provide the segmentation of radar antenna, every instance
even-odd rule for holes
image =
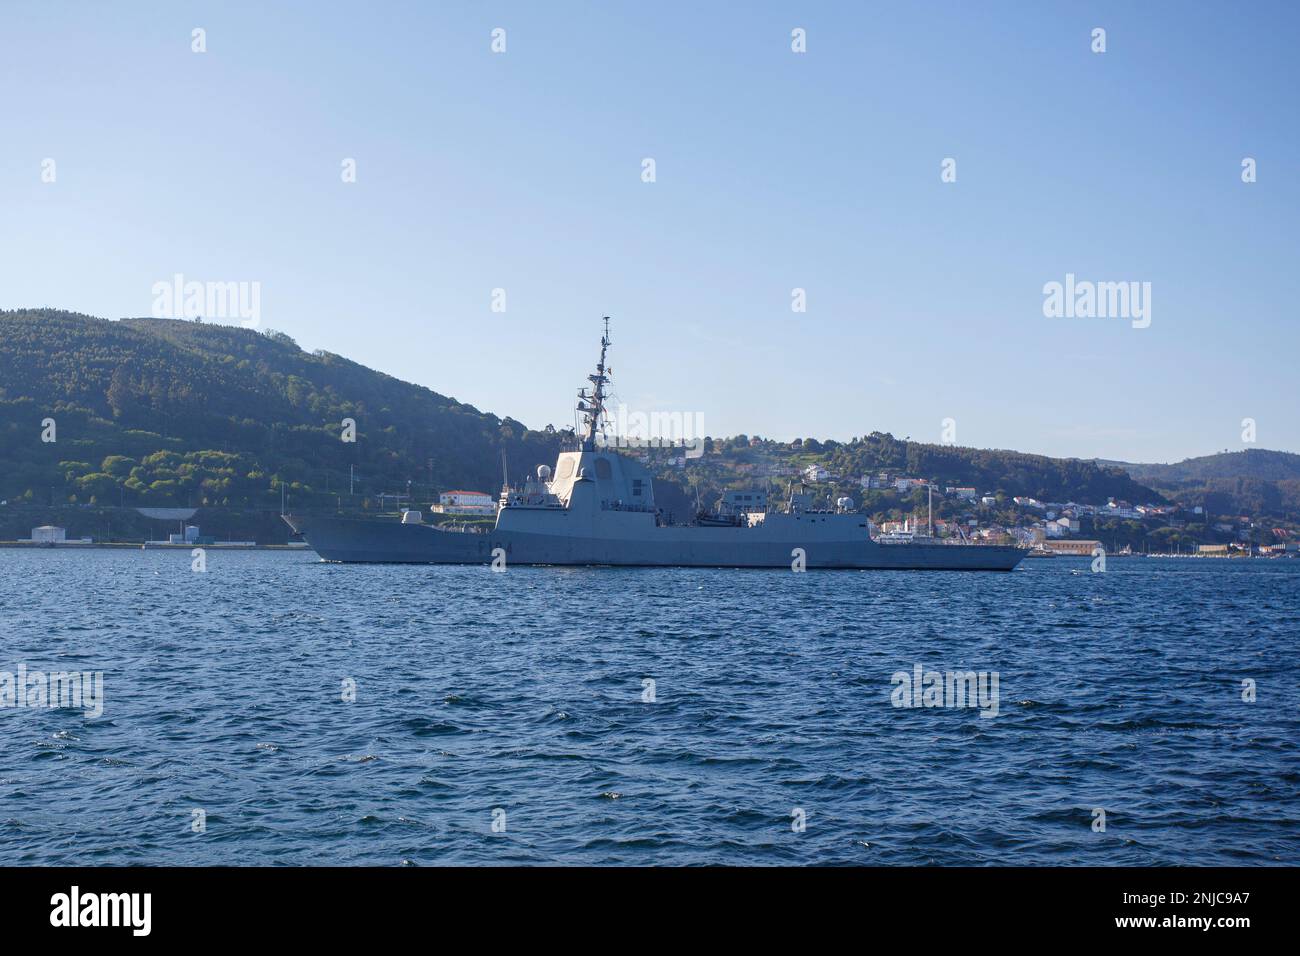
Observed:
[[[611,343],[609,332],[609,317],[604,315],[604,333],[601,340],[601,353],[595,374],[587,376],[592,385],[591,395],[585,387],[579,391],[577,410],[583,413],[584,434],[582,444],[582,451],[595,451],[595,438],[600,426],[600,418],[604,414],[605,388],[609,381],[606,357],[608,348]]]

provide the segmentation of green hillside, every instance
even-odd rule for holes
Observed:
[[[1286,452],[1261,449],[1247,449],[1239,452],[1226,452],[1189,459],[1173,464],[1111,463],[1124,469],[1138,480],[1159,482],[1168,485],[1182,482],[1234,478],[1275,481],[1280,480],[1300,480],[1300,455]]]
[[[1108,463],[1123,469],[1137,480],[1190,505],[1200,505],[1213,514],[1236,514],[1297,520],[1300,516],[1300,455],[1265,449],[1248,449],[1238,452],[1227,452],[1194,458],[1172,464]]]
[[[466,487],[493,492],[500,486],[502,450],[516,471],[553,458],[561,436],[533,430],[326,352],[305,353],[287,336],[232,327],[163,319],[106,320],[51,310],[0,311],[0,497],[12,503],[214,507],[279,510],[282,490],[291,509],[337,507],[348,492],[350,468],[357,476],[357,496],[341,503],[362,506],[379,493],[404,493],[409,482],[417,502],[439,488]],[[341,441],[346,418],[356,421],[356,442]],[[54,442],[43,441],[43,419],[55,421]]]
[[[702,468],[706,469],[714,454],[731,469],[751,467],[761,474],[776,465],[788,469],[819,465],[836,477],[830,482],[839,492],[857,496],[860,477],[883,473],[935,480],[941,485],[974,486],[979,493],[1033,497],[1044,501],[1104,503],[1110,498],[1135,502],[1162,502],[1161,495],[1136,481],[1121,468],[1104,466],[1087,460],[1053,458],[1005,450],[992,450],[922,443],[898,439],[887,433],[874,432],[845,442],[807,438],[788,443],[742,437],[710,441]]]

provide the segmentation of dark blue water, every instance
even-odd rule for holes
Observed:
[[[0,551],[0,669],[103,671],[105,706],[97,720],[70,709],[0,708],[0,864],[376,864],[579,863],[602,864],[1300,864],[1300,562],[1112,559],[1106,574],[1089,574],[1087,560],[1028,561],[1015,574],[574,569],[333,566],[304,553],[208,552],[208,572],[192,573],[188,552]],[[991,720],[972,709],[893,707],[891,675],[914,666],[998,672],[1000,708]],[[1242,702],[1242,679],[1256,680],[1257,702]],[[356,681],[357,701],[341,701],[344,678]],[[206,812],[206,833],[192,833],[195,808]],[[1106,811],[1106,831],[1093,832],[1095,808]],[[643,702],[644,679],[655,681],[655,703]],[[493,832],[493,810],[505,811],[505,832]],[[806,830],[792,830],[794,808],[803,809]]]

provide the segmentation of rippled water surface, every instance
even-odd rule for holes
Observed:
[[[1086,559],[1029,560],[1014,574],[611,569],[349,566],[322,564],[310,553],[209,551],[207,573],[192,573],[189,552],[0,550],[0,671],[103,671],[105,706],[99,719],[71,709],[0,708],[0,864],[314,864],[579,863],[602,864],[1300,864],[1300,562],[1111,559],[1107,574],[1089,574]],[[976,709],[894,708],[891,675],[914,667],[998,672],[999,715],[984,720]],[[1242,702],[1245,678],[1256,681],[1257,702]],[[206,833],[191,832],[196,808],[206,813]],[[1106,831],[1093,832],[1094,808],[1105,809]],[[342,701],[345,679],[356,681],[356,702]],[[494,810],[504,811],[505,832],[493,832]],[[807,829],[791,828],[799,807]]]

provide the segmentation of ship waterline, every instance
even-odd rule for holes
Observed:
[[[835,529],[832,519],[846,516],[827,514],[798,516],[790,529],[681,527],[651,527],[639,535],[626,527],[612,534],[608,529],[592,528],[590,533],[547,534],[496,528],[486,534],[443,530],[436,527],[370,519],[288,516],[284,519],[324,560],[342,562],[452,564],[489,564],[495,559],[508,565],[580,565],[848,569],[1013,570],[1027,553],[1022,548],[1009,546],[925,544],[879,544],[870,539],[862,521],[860,535],[850,537]]]
[[[342,562],[454,564],[658,566],[813,569],[1013,570],[1027,553],[1020,547],[918,540],[899,542],[874,540],[870,521],[845,499],[837,510],[813,510],[809,494],[792,492],[785,512],[731,514],[727,519],[675,525],[655,505],[653,477],[642,463],[599,442],[608,376],[606,358],[609,342],[607,328],[591,388],[579,391],[577,409],[584,415],[584,430],[576,448],[560,452],[554,472],[544,464],[522,488],[503,488],[494,529],[485,533],[423,525],[414,511],[400,521],[322,516],[286,515],[285,520],[324,560]]]

